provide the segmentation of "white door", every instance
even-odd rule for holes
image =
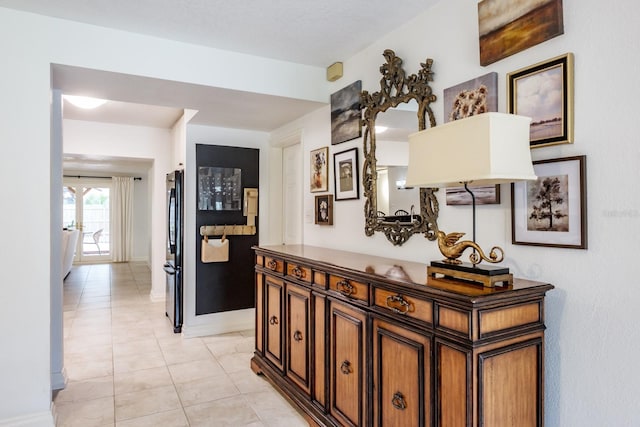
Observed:
[[[106,261],[111,259],[110,240],[110,197],[111,189],[109,184],[104,183],[75,183],[65,183],[63,187],[63,227],[70,229],[78,229],[80,232],[74,260],[78,262]]]
[[[283,149],[283,244],[302,244],[302,228],[303,206],[302,193],[303,195],[302,176],[302,151],[301,144],[297,143]]]

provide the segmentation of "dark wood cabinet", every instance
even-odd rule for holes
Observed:
[[[343,425],[350,426],[358,426],[365,425],[366,413],[366,339],[367,335],[366,320],[366,313],[362,312],[343,302],[332,300],[330,304],[330,377],[329,381],[330,389],[330,414]]]
[[[287,377],[297,384],[306,394],[310,394],[310,353],[311,349],[310,328],[310,290],[286,281],[286,302],[285,304],[287,316],[286,331],[286,346],[287,350],[286,355],[286,373]]]
[[[409,329],[393,322],[376,317],[373,321],[373,357],[373,426],[392,426],[419,427],[431,425],[433,418],[431,407],[432,392],[431,379],[432,354],[430,334]]]
[[[306,417],[310,424],[321,426],[542,426],[544,393],[544,295],[554,287],[545,283],[516,279],[510,286],[490,288],[427,277],[425,264],[306,246],[256,247],[256,351],[251,363],[254,371],[265,375]]]

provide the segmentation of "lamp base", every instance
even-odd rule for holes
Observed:
[[[513,275],[509,273],[509,268],[490,265],[474,265],[470,263],[463,263],[455,265],[433,260],[427,268],[428,276],[436,278],[438,274],[446,278],[456,279],[468,283],[481,284],[486,287],[494,287],[499,284],[506,286],[513,284]]]

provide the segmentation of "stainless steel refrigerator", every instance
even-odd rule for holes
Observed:
[[[183,171],[177,170],[168,174],[166,179],[167,191],[167,230],[166,261],[163,268],[166,274],[166,315],[170,320],[174,333],[181,333],[183,318],[183,265]]]

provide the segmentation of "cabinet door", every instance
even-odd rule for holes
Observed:
[[[343,303],[331,300],[330,317],[330,361],[331,365],[330,378],[331,397],[330,412],[341,424],[349,426],[361,426],[366,424],[366,385],[365,381],[366,359],[366,314]]]
[[[255,284],[256,288],[255,290],[256,300],[255,307],[256,305],[255,338],[255,348],[258,353],[263,354],[264,350],[264,329],[265,325],[264,312],[264,275],[260,273],[256,273]]]
[[[374,426],[388,426],[419,427],[432,425],[433,415],[431,399],[432,394],[431,385],[431,337],[408,330],[401,326],[376,318],[373,322],[373,373],[374,391],[373,396]]]
[[[283,293],[284,287],[282,281],[265,275],[265,320],[266,324],[265,331],[265,354],[267,358],[281,370],[283,369],[283,349],[284,345],[283,332],[284,323],[282,320],[283,316]]]
[[[286,281],[286,301],[287,323],[286,329],[287,339],[287,355],[286,359],[287,369],[286,375],[308,394],[310,393],[309,381],[310,377],[309,373],[310,361],[310,291],[304,288]]]

